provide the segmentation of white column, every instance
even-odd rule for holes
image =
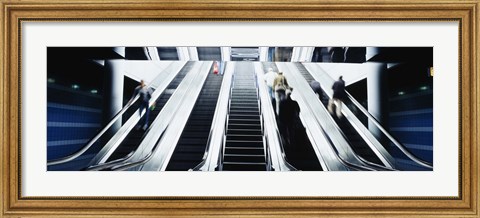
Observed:
[[[313,56],[314,48],[316,47],[294,47],[292,53],[291,63],[292,62],[311,62]]]
[[[264,62],[268,61],[268,48],[270,47],[259,47],[259,61]]]
[[[159,61],[160,59],[160,57],[158,51],[156,47],[146,47],[144,48],[147,53],[148,51],[147,57],[151,60],[155,61]]]
[[[189,61],[190,59],[188,48],[189,47],[176,47],[178,56],[180,61]]]
[[[293,47],[292,53],[291,62],[298,62],[300,61],[301,53],[303,49],[303,47]]]
[[[365,63],[371,66],[369,72],[367,72],[367,88],[368,110],[371,115],[377,119],[382,126],[386,127],[387,122],[388,118],[388,85],[387,64],[383,63],[372,63]],[[383,135],[373,122],[369,121],[369,130],[378,138],[382,138]]]
[[[231,47],[221,47],[221,53],[222,61],[230,61],[231,59]]]
[[[103,97],[104,105],[104,122],[107,123],[122,109],[123,105],[123,87],[124,75],[125,59],[105,59],[104,76],[104,99]],[[125,47],[117,47],[112,50],[124,57],[125,55]],[[121,126],[121,119],[112,126],[112,131],[118,130]]]
[[[188,51],[190,59],[190,61],[199,61],[198,52],[196,47],[188,47]]]

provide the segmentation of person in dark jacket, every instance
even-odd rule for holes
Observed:
[[[310,86],[315,93],[322,102],[322,100],[323,94],[320,83],[318,81],[314,80],[310,83]]]
[[[333,87],[332,85],[333,95],[328,104],[328,109],[331,114],[333,114],[333,106],[335,103],[336,109],[336,116],[339,118],[343,117],[341,112],[343,100],[344,100],[346,95],[345,90],[345,81],[343,80],[343,76],[340,76],[338,80],[334,82]]]
[[[281,101],[280,106],[280,115],[279,117],[283,127],[282,135],[283,133],[285,139],[289,145],[295,145],[297,140],[296,139],[296,135],[295,133],[299,122],[301,122],[299,119],[300,108],[297,102],[291,99],[291,92],[294,88],[289,88],[291,89],[287,89],[285,99]]]

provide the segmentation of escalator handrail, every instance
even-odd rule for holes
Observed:
[[[375,168],[367,166],[362,166],[357,164],[351,163],[340,156],[338,151],[335,146],[334,146],[332,141],[328,135],[323,128],[324,127],[319,126],[322,134],[328,144],[332,149],[334,151],[333,153],[336,159],[348,169],[352,168],[356,170],[371,171],[375,171]],[[306,134],[309,136],[314,137],[312,133],[310,133],[310,129],[309,128],[305,128],[305,130],[311,134]],[[302,124],[304,122],[303,118],[302,120]],[[393,170],[391,169],[385,169],[388,170]],[[321,136],[317,136],[315,137],[319,137]],[[325,169],[323,170],[327,170],[329,169]]]
[[[47,162],[47,166],[56,165],[68,162],[75,159],[80,156],[88,150],[114,123],[118,121],[119,117],[120,119],[124,113],[139,99],[140,95],[141,94],[138,94],[126,104],[111,120],[107,125],[88,142],[83,148],[71,155],[61,158]],[[163,75],[165,75],[164,71],[165,72],[172,65],[169,65],[169,66],[160,72],[152,81],[160,80]],[[153,83],[153,82],[148,85],[147,84],[147,88],[152,89]]]
[[[261,67],[260,63],[255,63],[255,73],[257,89],[257,93],[260,106],[261,117],[263,121],[263,128],[262,130],[266,140],[265,139],[266,146],[270,155],[270,161],[273,161],[272,156],[280,157],[279,163],[272,166],[278,165],[279,169],[275,170],[284,171],[297,171],[297,169],[290,164],[286,159],[286,156],[283,144],[281,139],[281,135],[277,125],[276,119],[274,113],[273,107],[271,103],[271,97],[266,89],[266,85],[263,79],[264,73],[263,69]],[[273,144],[271,145],[269,142],[270,137],[269,132],[273,132]],[[270,100],[266,104],[261,102],[267,99]],[[276,149],[272,150],[272,145],[275,148],[279,148],[279,151]],[[265,117],[267,117],[267,123],[265,123]],[[277,152],[279,152],[279,156]]]
[[[381,132],[398,148],[408,157],[413,161],[418,164],[427,168],[432,169],[433,165],[430,163],[420,159],[413,154],[402,144],[397,140],[384,128],[383,127],[378,120],[365,109],[349,92],[345,90],[345,93],[347,97],[367,118],[372,121]],[[327,76],[332,80],[333,80],[330,75],[325,72],[322,72]]]
[[[162,119],[159,120],[159,117],[157,117],[150,127],[148,135],[158,135],[158,136],[153,146],[145,156],[139,156],[137,160],[135,161],[130,160],[131,157],[118,164],[111,166],[112,170],[124,170],[143,165],[152,159],[160,146],[159,145],[164,136],[165,133],[173,121],[174,117],[166,120]],[[197,84],[195,79],[199,76],[202,76],[201,73],[191,72],[187,76],[191,76],[190,80],[185,83],[183,82],[187,80],[183,80],[181,84],[175,91],[175,93],[178,91],[180,92],[180,97],[173,98],[167,102],[160,113],[162,113],[166,108],[170,108],[187,100],[185,96],[188,93],[192,93],[192,87],[201,84]],[[157,125],[157,121],[161,124],[165,124],[165,128],[161,129],[156,129],[156,131],[150,131],[153,127]],[[201,72],[203,65],[197,69]],[[180,114],[176,114],[176,117],[183,116]],[[173,106],[168,105],[173,104]],[[143,153],[138,153],[141,155]],[[183,96],[181,93],[184,93]],[[176,94],[171,95],[173,96]],[[200,91],[197,92],[200,93]]]
[[[340,148],[344,149],[343,154],[338,151],[340,155],[350,158],[349,162],[360,164],[363,163],[355,156],[353,151],[336,127],[334,125],[334,121],[329,119],[330,115],[329,114],[320,102],[311,101],[311,99],[318,99],[306,81],[297,69],[286,63],[277,63],[277,67],[282,69],[290,84],[296,91],[291,94],[296,96],[300,108],[303,108],[300,113],[302,119],[302,123],[305,124],[305,128],[310,130],[308,132],[312,134],[310,138],[311,143],[323,169],[328,171],[333,170],[343,171],[346,167],[336,156],[334,148],[338,148],[336,142]],[[332,143],[328,142],[326,137],[317,137],[327,130]],[[336,137],[334,138],[330,137],[332,133]],[[356,160],[356,162],[350,161],[350,160]],[[332,144],[336,147],[331,147]],[[313,130],[308,128],[314,128]],[[328,121],[323,119],[328,119]]]
[[[357,168],[368,170],[381,169],[390,171],[395,169],[387,167],[382,167],[377,164],[375,164],[362,158],[357,154],[352,149],[351,154],[358,162],[363,164],[365,165],[361,165],[354,163],[349,162],[351,161],[346,160],[340,155],[338,150],[337,149],[334,145],[333,141],[330,136],[326,133],[325,129],[320,125],[321,130],[327,140],[329,144],[336,153],[337,154],[334,154],[338,156],[340,161],[345,165],[350,167],[354,166]],[[342,130],[335,121],[332,116],[327,116],[327,117],[331,122],[333,127],[337,129],[341,136],[346,140],[348,139]],[[327,109],[324,107],[319,108],[313,108],[313,111],[323,110]],[[291,75],[296,78],[295,74]],[[320,101],[317,97],[316,100]],[[311,107],[313,105],[310,105],[310,109]]]
[[[218,143],[223,144],[224,136],[226,132],[226,126],[228,121],[228,117],[230,101],[232,89],[233,75],[232,70],[235,66],[235,62],[228,62],[225,71],[224,76],[217,101],[217,105],[215,110],[214,115],[207,142],[205,152],[203,156],[202,161],[196,166],[191,170],[196,171],[214,171],[217,166],[211,166],[213,161],[207,164],[208,159],[217,159],[214,165],[218,165],[218,158],[212,157],[211,156],[213,152],[211,149],[215,147],[214,143]],[[214,142],[215,136],[221,135],[221,142]]]
[[[68,156],[47,162],[47,166],[57,165],[60,164],[68,162],[78,157],[88,150],[114,123],[118,121],[118,120],[123,114],[126,111],[139,99],[139,94],[137,94],[132,101],[131,101],[120,110],[102,130],[98,133],[84,146],[78,151]]]
[[[377,120],[377,119],[370,114],[358,101],[351,96],[351,94],[346,91],[345,92],[348,98],[362,113],[368,117],[385,136],[392,142],[394,143],[396,147],[400,149],[403,153],[416,163],[421,165],[432,170],[433,166],[432,164],[417,157],[409,151],[408,150],[404,145],[400,143],[387,131],[383,127]]]
[[[186,91],[181,100],[180,106],[176,111],[170,122],[170,127],[165,129],[165,134],[158,143],[159,151],[155,151],[152,158],[142,166],[142,170],[149,170],[153,169],[157,171],[165,171],[169,163],[176,148],[187,123],[200,95],[209,74],[213,66],[213,62],[209,61],[203,61],[198,71],[192,76],[192,80],[187,89],[182,89]],[[191,79],[186,77],[186,80]]]

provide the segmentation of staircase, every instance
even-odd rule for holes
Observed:
[[[339,119],[334,116],[333,117],[336,123],[339,127],[341,131],[346,138],[347,141],[356,154],[368,161],[378,164],[383,165],[381,161],[370,148],[367,144],[355,129],[345,117]],[[305,67],[300,63],[294,63],[299,71],[309,83],[314,80],[314,79]],[[322,87],[322,93],[323,95],[322,102],[326,109],[328,104],[329,98],[325,92],[325,88],[331,89],[331,85],[330,87]],[[345,102],[343,107],[346,107]]]
[[[181,70],[156,101],[155,109],[152,111],[150,111],[149,118],[149,125],[153,122],[173,93],[173,90],[175,90],[181,82],[187,73],[191,70],[194,65],[194,62],[188,62]],[[124,140],[114,152],[107,161],[108,162],[124,157],[137,148],[140,144],[146,132],[141,129],[133,128]],[[142,118],[139,122],[143,122]]]
[[[263,138],[261,119],[253,64],[250,62],[237,62],[234,75],[233,86],[230,100],[230,104],[227,130],[223,156],[223,164],[220,170],[227,171],[263,171],[267,170],[265,150]]]

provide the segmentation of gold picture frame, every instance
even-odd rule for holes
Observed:
[[[179,0],[175,1],[149,0],[107,0],[103,1],[87,0],[1,0],[1,28],[2,36],[0,64],[1,68],[0,81],[0,117],[2,121],[0,128],[1,149],[0,153],[1,167],[0,179],[2,192],[0,217],[175,217],[203,216],[232,217],[298,217],[303,216],[348,217],[400,217],[413,215],[417,217],[479,217],[478,180],[479,136],[478,128],[479,100],[479,19],[480,4],[478,0],[455,1],[451,0],[434,0],[425,2],[421,0],[391,0],[369,1],[341,0],[337,1],[317,0],[255,0],[239,1],[235,0],[203,1]],[[103,21],[107,22],[124,21],[156,21],[158,20],[181,21],[299,21],[303,22],[316,21],[400,21],[405,22],[428,21],[454,21],[459,23],[460,84],[459,127],[460,146],[459,181],[459,196],[453,197],[277,197],[76,197],[21,197],[21,124],[21,26],[23,21]]]

